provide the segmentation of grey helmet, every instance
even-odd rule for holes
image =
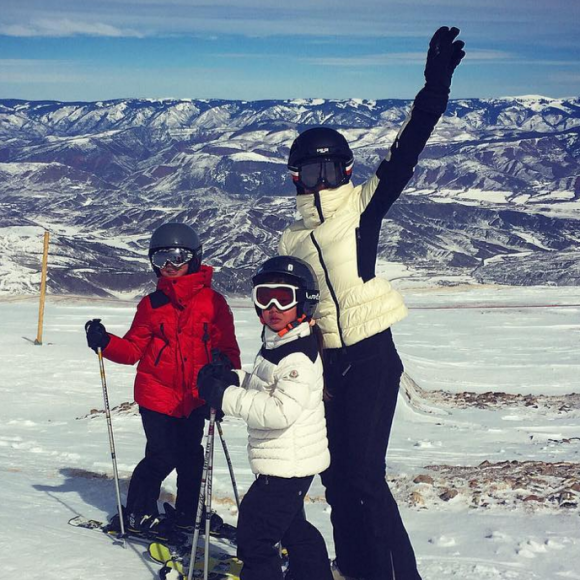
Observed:
[[[202,255],[202,244],[197,234],[193,228],[186,224],[175,222],[169,222],[157,228],[151,236],[148,255],[150,260],[156,250],[168,248],[183,248],[191,251],[195,255],[189,262],[188,274],[198,272],[201,265]],[[153,269],[158,277],[161,271],[156,266],[152,265]]]

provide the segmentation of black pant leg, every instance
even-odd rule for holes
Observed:
[[[178,419],[178,440],[176,444],[177,454],[176,460],[177,478],[177,486],[176,509],[193,521],[196,515],[199,498],[204,459],[204,450],[202,443],[205,421],[204,414],[201,410],[197,409],[192,412],[188,418]]]
[[[351,482],[354,500],[359,502],[366,526],[362,535],[368,546],[367,551],[370,569],[366,573],[369,580],[390,580],[394,578],[403,578],[407,580],[420,580],[415,557],[409,538],[399,513],[398,508],[386,481],[386,457],[389,438],[398,395],[400,372],[381,366],[370,376],[361,375],[365,380],[362,384],[364,389],[350,389],[350,398],[353,405],[364,411],[363,415],[353,416],[350,423],[350,432],[354,434],[350,449],[352,459],[348,477]]]
[[[290,541],[289,552],[290,566],[294,571],[294,560],[297,570],[302,576],[296,577],[300,580],[319,579],[318,573],[321,567],[320,562],[327,559],[326,548],[322,554],[320,540],[312,531],[313,526],[306,526],[295,519],[302,516],[304,498],[313,477],[293,478],[283,478],[268,476],[260,476],[252,485],[244,497],[240,507],[237,538],[238,546],[238,556],[243,562],[240,580],[282,580],[281,560],[276,545],[291,531],[286,539]],[[307,538],[300,539],[296,536],[300,530],[308,532]],[[296,530],[291,529],[293,524],[297,526]],[[322,575],[323,580],[329,577]]]
[[[327,488],[327,499],[332,508],[332,518],[338,566],[345,574],[377,580],[391,580],[393,576],[407,580],[419,580],[414,553],[396,504],[385,480],[386,454],[398,393],[402,366],[389,333],[383,333],[358,352],[361,356],[350,359],[351,367],[345,375],[328,385],[333,395],[327,407],[337,404],[335,414],[341,417],[340,446],[331,441],[340,427],[337,423],[329,433],[332,462],[340,466],[340,471],[322,479]]]
[[[148,514],[153,516],[158,513],[157,502],[160,492],[162,482],[177,465],[177,453],[176,436],[178,419],[140,407],[140,412],[147,442],[144,459],[138,464],[132,475],[127,498],[127,511],[140,515]]]
[[[354,501],[354,494],[350,480],[344,476],[350,464],[349,441],[353,438],[348,428],[348,420],[350,403],[347,398],[348,392],[344,386],[343,365],[338,357],[326,357],[324,371],[326,389],[331,393],[331,398],[325,402],[325,408],[327,432],[331,462],[329,468],[321,474],[322,482],[325,487],[327,503],[332,507],[330,516],[333,528],[333,536],[338,566],[345,574],[352,575],[363,573],[360,554],[364,554],[366,547],[362,531],[366,524],[359,502]]]
[[[294,580],[333,580],[325,541],[318,529],[307,520],[303,508],[295,517],[282,539],[282,546],[287,549],[289,557],[289,572],[287,576]]]

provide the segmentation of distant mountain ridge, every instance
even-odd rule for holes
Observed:
[[[144,251],[153,228],[170,219],[192,222],[204,240],[205,258],[216,267],[216,286],[229,293],[246,292],[250,273],[265,256],[274,253],[280,231],[294,218],[293,187],[285,170],[289,147],[299,130],[322,123],[341,130],[355,151],[355,184],[369,177],[388,150],[408,112],[411,101],[301,99],[278,101],[174,100],[122,99],[89,103],[0,100],[0,293],[26,293],[37,290],[41,233],[44,227],[52,231],[50,291],[122,296],[142,292],[151,287],[151,275]],[[381,264],[390,262],[409,283],[480,282],[514,284],[577,284],[580,278],[578,231],[580,216],[580,98],[556,99],[535,96],[494,99],[452,100],[421,158],[413,180],[385,220],[380,243]]]

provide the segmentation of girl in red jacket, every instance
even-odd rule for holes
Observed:
[[[201,444],[205,419],[209,411],[203,399],[199,398],[196,381],[199,370],[210,361],[212,348],[217,348],[229,359],[235,368],[240,368],[240,353],[234,330],[233,316],[224,297],[211,288],[212,268],[201,264],[202,247],[196,232],[189,226],[179,223],[166,223],[154,232],[150,242],[149,256],[153,269],[158,277],[157,290],[140,301],[130,330],[121,338],[108,332],[98,319],[87,322],[85,327],[89,347],[96,351],[101,348],[104,357],[114,362],[132,365],[139,361],[133,394],[139,407],[147,442],[144,458],[136,467],[131,478],[125,512],[126,527],[131,532],[153,531],[159,522],[157,502],[163,480],[176,468],[177,474],[176,518],[171,521],[179,527],[187,527],[194,524],[199,495],[204,456]],[[119,525],[117,515],[110,523]]]

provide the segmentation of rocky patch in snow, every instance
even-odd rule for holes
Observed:
[[[518,461],[513,460],[494,463],[485,461],[476,466],[431,465],[425,467],[423,474],[398,477],[388,477],[388,483],[398,502],[421,509],[509,509],[523,508],[530,511],[547,510],[565,510],[580,513],[580,464],[569,462]]]
[[[553,396],[540,394],[517,394],[491,391],[482,393],[466,392],[453,393],[448,391],[439,390],[435,391],[428,391],[421,389],[423,398],[435,405],[444,407],[463,408],[473,407],[481,409],[494,410],[509,407],[523,407],[533,409],[544,414],[560,414],[580,412],[580,393]]]

